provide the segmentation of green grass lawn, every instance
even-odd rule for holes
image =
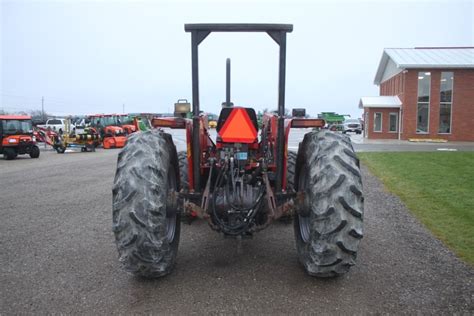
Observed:
[[[375,175],[381,179],[389,191],[399,196],[416,217],[461,258],[474,266],[474,152],[401,152],[399,153],[358,153],[359,158]]]

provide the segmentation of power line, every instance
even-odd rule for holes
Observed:
[[[38,98],[36,97],[26,96],[14,94],[0,92],[0,95],[10,97],[19,98],[28,99],[37,100]]]
[[[46,96],[38,97],[26,96],[17,94],[9,93],[5,91],[0,91],[0,96],[4,96],[10,98],[19,98],[24,99],[29,101],[24,102],[20,101],[8,102],[10,104],[14,104],[14,106],[8,106],[2,105],[0,108],[5,109],[9,109],[29,111],[41,110],[44,117],[45,113],[45,106],[47,112],[53,112],[69,114],[75,111],[73,110],[64,111],[64,109],[58,110],[59,109],[50,108],[49,105],[57,106],[65,108],[77,107],[86,108],[115,108],[116,105],[112,105],[104,106],[86,104],[81,102],[69,100],[69,101],[52,98]],[[125,113],[125,105],[123,102],[122,107],[122,112]],[[134,108],[142,108],[138,106],[134,106]],[[2,101],[3,104],[8,103],[3,101]],[[37,103],[32,101],[39,101]],[[84,110],[80,111],[84,113]],[[40,101],[41,103],[41,109],[40,106]],[[22,104],[23,106],[17,105]]]
[[[1,109],[17,110],[28,111],[40,111],[42,110],[38,109],[38,106],[34,107],[26,106],[18,106],[20,105],[12,106],[2,106],[4,105],[0,106]],[[54,109],[49,109],[49,111],[54,112],[63,113],[67,114],[71,112],[70,111],[66,111]]]
[[[82,102],[78,102],[77,100],[69,100],[59,99],[54,97],[42,96],[34,97],[30,96],[26,96],[15,94],[7,93],[3,91],[0,91],[0,95],[3,96],[17,98],[27,99],[32,100],[36,100],[38,101],[43,99],[44,104],[50,104],[62,106],[76,106],[80,104],[81,106],[94,107],[101,107],[97,105],[87,104],[86,104]]]

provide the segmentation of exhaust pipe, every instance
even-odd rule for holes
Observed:
[[[226,106],[228,107],[232,106],[230,101],[231,97],[231,90],[230,92],[231,86],[231,62],[230,58],[227,58],[226,63]]]
[[[230,58],[227,58],[226,61],[226,101],[221,105],[224,107],[233,107],[233,103],[231,101],[231,62]]]

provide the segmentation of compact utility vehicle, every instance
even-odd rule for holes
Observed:
[[[36,143],[35,137],[33,135],[33,131],[32,120],[30,116],[18,115],[0,115],[0,152],[7,160],[11,160],[22,154],[29,154],[31,158],[39,158],[40,154],[40,151]]]
[[[191,33],[192,65],[192,119],[177,117],[152,119],[153,130],[131,135],[127,144],[119,154],[113,188],[113,229],[121,263],[126,270],[136,275],[148,277],[160,277],[171,271],[176,259],[180,233],[180,217],[193,213],[207,221],[211,228],[229,237],[250,237],[283,216],[293,216],[297,253],[300,262],[310,275],[321,277],[337,276],[346,272],[355,262],[359,243],[362,237],[363,195],[359,161],[347,136],[326,131],[311,131],[325,125],[324,119],[285,118],[286,36],[294,27],[287,24],[185,24],[185,30]],[[265,113],[259,130],[255,109],[230,106],[230,89],[227,88],[226,106],[221,109],[217,124],[217,139],[211,139],[208,129],[206,114],[200,114],[198,80],[198,45],[212,32],[265,32],[279,45],[279,84],[277,113]],[[171,136],[160,127],[186,129],[187,151],[177,152]],[[298,152],[288,151],[288,136],[291,128],[310,128],[299,145]]]

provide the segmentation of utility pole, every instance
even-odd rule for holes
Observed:
[[[42,103],[41,101],[42,105],[42,120],[45,121],[44,110],[44,97],[42,97]]]

